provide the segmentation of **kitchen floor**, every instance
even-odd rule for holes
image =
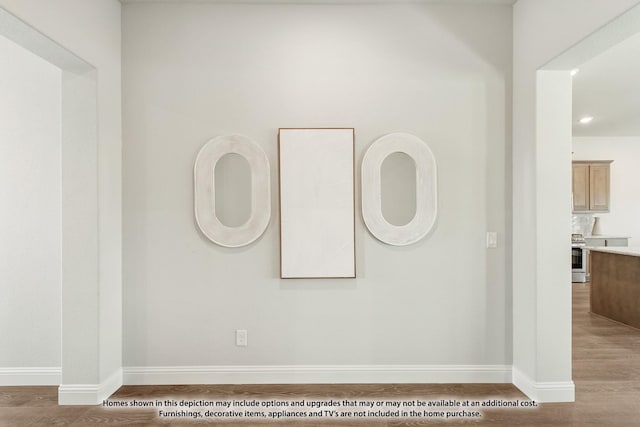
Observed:
[[[572,284],[573,296],[573,376],[576,387],[576,403],[541,404],[538,408],[521,410],[507,409],[484,410],[482,418],[445,422],[447,426],[463,424],[502,426],[526,425],[567,426],[636,426],[640,417],[640,331],[589,313],[589,284]],[[415,398],[434,399],[446,396],[458,399],[525,399],[524,395],[511,384],[368,384],[364,385],[280,385],[214,386],[203,385],[181,386],[124,386],[111,399],[150,399],[168,396],[175,399],[288,399],[317,398],[350,399],[398,399]],[[105,408],[101,406],[57,406],[57,387],[0,387],[0,426],[42,426],[59,425],[69,426],[112,425],[142,426],[159,425],[190,425],[195,423],[188,420],[158,419],[155,410]],[[274,422],[219,421],[216,425],[310,425],[326,427],[351,425],[370,426],[407,426],[444,424],[443,422],[408,419],[337,421],[325,419],[308,422],[299,420]]]

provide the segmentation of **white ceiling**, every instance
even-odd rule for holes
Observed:
[[[636,34],[585,63],[579,67],[580,72],[573,77],[573,136],[640,136],[640,33]],[[587,125],[578,124],[578,120],[585,116],[594,116],[593,121]]]
[[[300,4],[358,4],[377,3],[381,4],[388,3],[441,3],[462,4],[513,5],[518,0],[120,0],[122,4],[133,3],[176,3],[183,2],[206,3],[222,3],[255,4],[299,3]]]

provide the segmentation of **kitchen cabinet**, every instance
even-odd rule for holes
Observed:
[[[640,311],[638,304],[640,297],[640,252],[635,248],[630,249],[613,248],[615,249],[602,248],[593,251],[593,271],[590,289],[590,306],[591,312],[640,329]]]
[[[572,185],[573,207],[574,212],[609,212],[610,188],[610,165],[612,161],[606,160],[604,161],[574,161],[572,164]]]

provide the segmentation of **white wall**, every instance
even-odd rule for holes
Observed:
[[[385,365],[439,365],[502,366],[511,364],[510,311],[505,245],[510,241],[507,226],[508,139],[511,59],[511,8],[438,5],[303,5],[139,4],[125,4],[123,13],[124,175],[124,366],[148,368],[144,376],[129,375],[129,381],[167,381],[154,367],[277,365],[283,366]],[[356,170],[369,143],[384,134],[396,131],[412,132],[429,143],[439,165],[439,217],[433,234],[414,246],[400,248],[383,245],[368,233],[357,213],[357,280],[280,280],[278,250],[277,127],[356,127]],[[197,151],[210,137],[238,132],[256,139],[269,155],[272,173],[272,223],[262,238],[246,248],[228,249],[214,245],[199,233],[194,221],[192,169]],[[249,345],[245,349],[234,345],[234,329],[248,329]],[[485,249],[485,231],[498,231],[500,248]],[[316,381],[346,381],[349,375],[314,377]],[[424,370],[408,380],[434,380]],[[467,377],[460,380],[488,380],[486,373]],[[382,380],[370,372],[359,380]],[[281,381],[288,379],[278,374],[270,380]],[[171,381],[183,381],[188,377],[177,375]],[[197,374],[188,381],[203,381]]]
[[[87,129],[65,128],[63,119],[63,199],[76,204],[71,208],[89,221],[78,225],[68,237],[76,247],[84,242],[89,260],[68,268],[68,276],[63,275],[63,299],[67,289],[68,296],[63,303],[63,311],[69,315],[63,317],[63,326],[70,328],[62,334],[69,345],[63,346],[63,383],[101,385],[87,390],[105,390],[117,383],[122,359],[121,266],[121,73],[120,3],[116,0],[85,1],[81,0],[59,0],[44,2],[36,0],[0,0],[0,6],[40,33],[29,40],[34,41],[43,34],[93,66],[94,74],[74,75],[73,70],[63,78],[63,115],[81,117]],[[68,181],[70,187],[65,191],[65,164],[86,174],[88,168],[94,173],[83,182]],[[65,161],[65,139],[75,141],[88,137],[86,146],[70,147],[69,158],[74,160],[74,166]],[[84,282],[76,281],[68,289],[65,277],[83,276]],[[84,231],[91,228],[94,234],[83,241]],[[96,197],[85,203],[86,189]],[[47,45],[47,41],[36,41],[33,49]],[[73,106],[81,104],[90,108],[80,108],[74,111]],[[63,230],[65,226],[65,205],[63,201]],[[109,387],[102,387],[107,380]],[[76,393],[81,396],[83,388]],[[82,86],[82,92],[75,91]]]
[[[544,401],[572,400],[571,365],[570,292],[565,285],[568,281],[569,257],[562,261],[559,250],[569,252],[569,243],[564,240],[570,233],[569,217],[563,205],[556,204],[557,200],[570,200],[570,183],[566,165],[570,156],[570,116],[565,127],[555,121],[546,111],[538,118],[536,97],[540,95],[548,103],[549,88],[558,83],[562,76],[541,75],[543,87],[539,86],[537,71],[561,53],[638,2],[634,0],[519,0],[514,6],[513,68],[514,72],[513,171],[513,298],[514,382],[531,396]],[[558,86],[564,103],[566,99],[565,85],[570,91],[570,82],[566,78],[566,84]],[[568,70],[577,64],[566,63],[563,69]],[[543,139],[535,131],[541,131],[549,138]],[[554,130],[545,128],[548,119]],[[550,144],[562,144],[558,149]]]
[[[638,159],[640,159],[640,137],[574,137],[573,142],[573,160],[613,160],[610,170],[610,212],[594,214],[602,219],[600,220],[602,234],[626,236],[631,238],[629,244],[633,246],[640,246],[640,201],[638,197],[640,193],[640,171],[638,167]]]
[[[4,373],[18,375],[32,368],[53,368],[57,373],[50,377],[54,384],[61,379],[61,169],[60,161],[61,105],[61,70],[7,39],[0,36],[0,153],[0,367],[7,369]]]

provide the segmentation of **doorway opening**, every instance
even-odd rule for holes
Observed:
[[[23,384],[85,384],[88,368],[96,370],[94,383],[98,383],[97,362],[97,347],[91,339],[97,340],[97,319],[95,307],[98,300],[98,232],[97,145],[97,81],[96,68],[0,7],[0,36],[18,46],[39,61],[43,67],[58,71],[57,86],[52,90],[58,95],[48,97],[52,104],[58,103],[58,107],[51,107],[59,116],[49,118],[58,125],[59,162],[50,162],[58,179],[53,183],[59,193],[58,202],[53,209],[58,215],[55,220],[59,225],[59,240],[58,263],[60,289],[57,308],[59,315],[58,343],[50,345],[59,352],[58,366],[45,367],[37,366],[0,367],[1,377],[2,383]],[[24,166],[12,165],[25,175],[12,183],[17,193],[26,184],[20,180],[36,178],[28,170],[36,166],[26,160]],[[30,124],[49,119],[37,116],[36,105],[19,116],[19,122]],[[13,146],[27,144],[14,132],[9,132],[13,136],[2,140],[2,145]],[[27,197],[25,201],[27,211],[35,218],[47,212],[32,212],[41,200],[31,200]],[[18,340],[28,327],[11,321],[9,326]],[[7,293],[21,287],[19,282],[5,284]],[[44,178],[40,177],[34,185],[44,187]],[[45,237],[36,235],[32,246]],[[40,149],[33,155],[47,157]],[[28,228],[31,224],[24,224],[20,227]],[[47,258],[48,253],[42,253],[43,259]],[[39,94],[33,94],[36,100]],[[12,205],[6,211],[11,212]],[[24,304],[36,304],[32,301]]]
[[[552,253],[554,260],[560,260],[558,265],[543,272],[556,279],[553,284],[563,285],[563,307],[558,309],[555,315],[563,322],[554,322],[568,327],[571,323],[571,270],[569,237],[572,231],[571,215],[572,211],[572,132],[572,70],[579,69],[581,65],[640,33],[640,6],[639,4],[593,33],[546,64],[537,71],[536,100],[536,141],[538,172],[538,197],[544,192],[545,205],[551,209],[539,211],[538,222],[546,225],[541,239]],[[561,246],[562,238],[566,239],[566,246]],[[585,307],[585,304],[575,305],[575,298],[573,307]],[[558,272],[563,272],[562,279],[558,280]],[[569,302],[568,306],[564,305],[565,300]],[[571,336],[570,330],[566,336]]]
[[[53,65],[0,35],[0,94],[0,193],[0,349],[0,367],[4,368],[3,384],[59,384],[61,379],[61,173],[60,159],[61,70]]]

